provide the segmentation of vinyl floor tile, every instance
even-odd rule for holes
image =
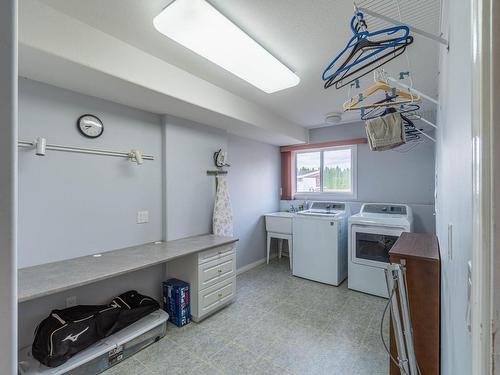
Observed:
[[[129,359],[107,371],[105,375],[131,374],[158,375],[245,375],[338,375],[389,374],[389,358],[380,340],[380,321],[387,300],[349,290],[345,281],[338,288],[291,276],[287,257],[255,268],[237,276],[237,296],[234,303],[199,323],[193,323],[181,328],[169,324],[166,337]],[[388,341],[388,318],[386,316],[383,331]]]
[[[211,358],[215,366],[227,374],[251,374],[251,370],[257,363],[258,357],[254,353],[234,343],[228,346],[227,346],[217,353]]]
[[[191,352],[179,346],[174,342],[164,338],[157,343],[138,353],[134,357],[146,367],[150,371],[154,374],[161,375],[174,375],[189,374],[195,368],[203,364],[202,360]]]
[[[104,373],[107,375],[121,375],[125,374],[130,375],[149,375],[154,374],[146,368],[143,364],[136,359],[132,357],[114,366]]]

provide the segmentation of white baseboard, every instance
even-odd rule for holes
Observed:
[[[263,258],[261,259],[246,265],[237,269],[236,274],[238,275],[248,271],[265,263],[266,263],[267,259],[268,258]],[[277,257],[277,255],[275,254],[271,254],[270,259],[273,259]]]
[[[237,269],[236,274],[238,275],[248,271],[252,269],[261,265],[262,264],[266,263],[267,259],[265,258],[263,258],[259,260],[246,265]]]

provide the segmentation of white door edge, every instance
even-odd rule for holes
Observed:
[[[493,138],[493,126],[500,118],[495,112],[495,107],[491,101],[500,90],[489,83],[493,80],[491,67],[500,62],[499,48],[492,48],[491,27],[500,31],[500,27],[494,22],[500,19],[490,11],[499,7],[494,0],[471,0],[472,42],[472,59],[473,63],[472,82],[472,100],[473,176],[473,229],[471,310],[472,358],[472,373],[478,375],[492,374],[497,358],[493,351],[494,329],[500,305],[500,289],[493,286],[499,283],[495,279],[494,264],[499,261],[500,254],[495,254],[493,225],[495,216],[493,208],[500,200],[500,194],[494,195],[493,184],[499,180],[499,175],[495,176],[495,148],[500,151],[498,143]],[[500,373],[498,368],[494,373]]]

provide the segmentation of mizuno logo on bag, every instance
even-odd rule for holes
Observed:
[[[68,335],[65,339],[62,340],[63,342],[67,340],[69,340],[73,342],[76,342],[78,339],[80,335],[81,335],[89,329],[89,327],[88,327],[84,329],[84,330],[77,334],[73,335],[72,334]]]

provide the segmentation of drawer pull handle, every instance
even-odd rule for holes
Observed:
[[[218,272],[221,273],[222,273],[222,269],[218,269]]]
[[[218,293],[218,297],[220,298],[224,295],[222,293]]]
[[[222,251],[218,251],[218,254],[221,255],[222,253]]]

